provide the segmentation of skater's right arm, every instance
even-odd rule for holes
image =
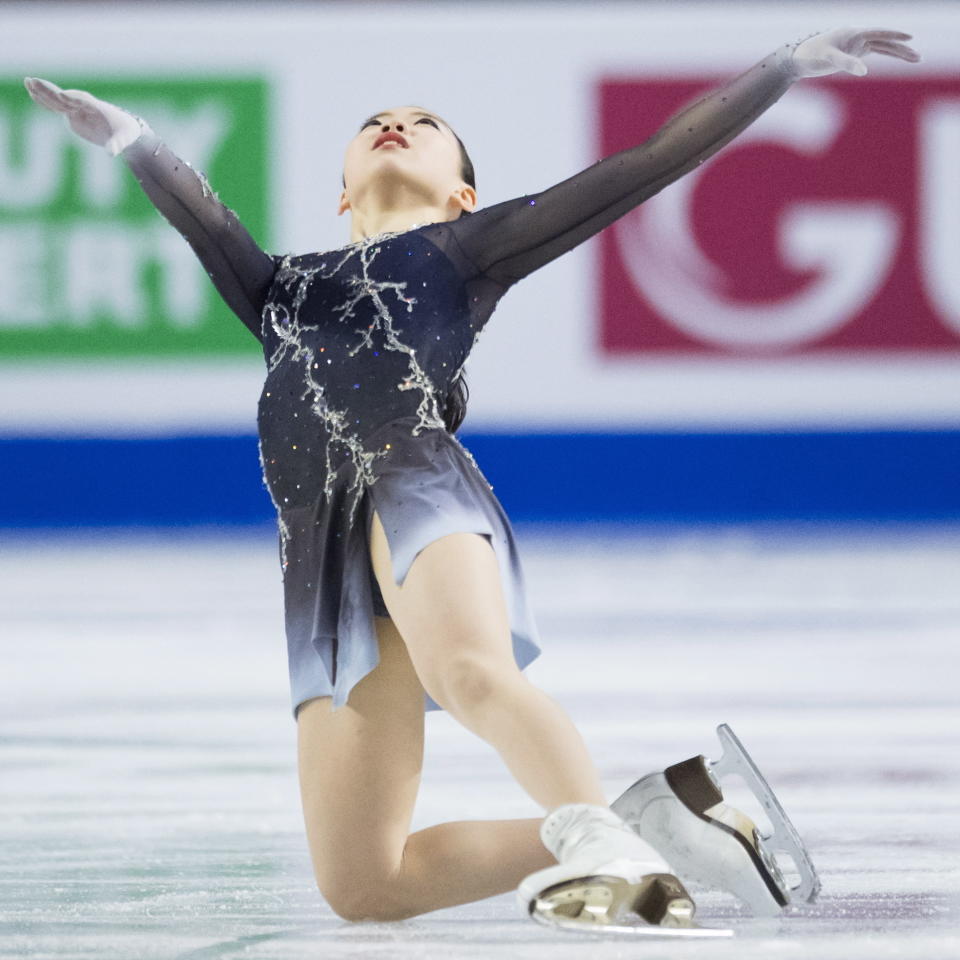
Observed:
[[[120,153],[150,199],[167,220],[178,230],[192,247],[223,299],[257,338],[262,340],[262,312],[276,269],[276,261],[261,249],[230,208],[222,203],[200,174],[170,150],[153,130],[144,124],[141,134]]]
[[[258,339],[262,339],[262,310],[276,270],[277,260],[264,252],[228,207],[224,205],[210,188],[204,177],[170,150],[146,122],[122,109],[78,90],[65,91],[40,78],[26,78],[25,85],[33,100],[49,109],[65,114],[71,128],[82,137],[105,148],[113,155],[122,157],[160,213],[178,230],[191,246],[225,302]]]

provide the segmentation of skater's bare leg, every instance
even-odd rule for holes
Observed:
[[[529,872],[555,864],[557,860],[544,847],[539,835],[541,818],[512,820],[449,822],[430,827],[410,836],[405,849],[399,879],[413,890],[428,893],[422,902],[434,904],[421,909],[434,909],[472,901],[513,891]]]
[[[374,514],[371,532],[372,563],[386,605],[405,642],[418,677],[431,696],[462,723],[496,749],[527,794],[547,809],[570,803],[606,804],[598,774],[577,729],[559,705],[528,681],[516,665],[512,649],[509,623],[496,556],[489,541],[478,533],[452,533],[433,542],[418,554],[400,588],[393,580],[388,543],[380,519]]]
[[[308,701],[298,711],[298,746],[301,788],[307,834],[319,888],[334,910],[346,919],[394,920],[511,891],[526,874],[556,862],[539,839],[540,819],[446,823],[408,835],[421,770],[423,750],[423,692],[400,636],[390,619],[376,618],[381,660],[377,668],[354,688],[346,705],[332,712],[330,697]]]

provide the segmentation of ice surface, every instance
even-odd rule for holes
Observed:
[[[960,531],[953,529],[838,530],[828,534],[783,530],[519,530],[518,535],[545,653],[527,672],[570,711],[598,760],[611,799],[640,774],[698,753],[717,755],[714,726],[728,721],[751,751],[810,847],[824,884],[821,903],[774,922],[750,922],[719,895],[699,898],[702,922],[731,923],[739,934],[732,942],[629,943],[550,932],[519,915],[509,895],[392,924],[346,924],[333,915],[314,888],[301,819],[288,695],[275,536],[2,537],[0,572],[0,957],[115,960],[247,958],[524,958],[715,957],[720,959],[950,957],[960,956],[960,798]],[[539,811],[512,782],[493,751],[444,715],[429,716],[426,767],[413,829],[446,819],[535,816]]]

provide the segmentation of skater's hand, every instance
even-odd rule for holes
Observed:
[[[921,60],[919,53],[901,41],[912,39],[911,35],[900,32],[876,29],[862,30],[851,28],[841,28],[809,37],[797,45],[792,54],[792,63],[798,78],[822,76],[843,70],[860,77],[867,73],[867,67],[861,58],[871,52],[892,56],[913,63]]]
[[[72,130],[80,136],[93,143],[106,148],[112,156],[117,156],[122,150],[139,137],[145,125],[141,119],[117,106],[97,98],[83,90],[63,90],[51,82],[38,78],[26,77],[23,82],[33,101],[48,109],[64,114]]]

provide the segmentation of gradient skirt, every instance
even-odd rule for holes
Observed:
[[[471,532],[486,536],[495,551],[508,612],[515,660],[522,670],[540,653],[537,629],[528,602],[515,539],[506,514],[469,452],[446,430],[428,429],[413,437],[414,417],[390,422],[365,439],[365,445],[382,449],[390,443],[389,454],[375,461],[375,481],[363,490],[351,523],[350,514],[357,492],[352,486],[354,474],[348,463],[333,477],[332,494],[311,505],[280,512],[288,533],[284,579],[285,617],[293,716],[302,702],[330,695],[334,709],[346,703],[353,686],[376,667],[380,658],[373,616],[388,616],[371,564],[369,540],[374,509],[380,518],[389,543],[394,581],[401,586],[415,558],[430,543],[450,533]],[[440,707],[425,694],[425,709]]]

